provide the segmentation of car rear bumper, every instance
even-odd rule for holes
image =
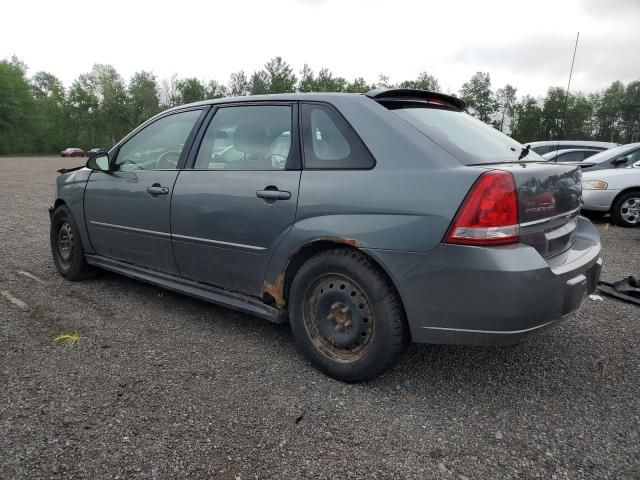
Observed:
[[[619,191],[617,190],[583,190],[582,194],[583,204],[583,209],[593,211],[609,211],[614,200]]]
[[[572,248],[547,261],[533,248],[522,244],[489,248],[443,244],[427,254],[376,250],[367,251],[387,270],[402,298],[414,343],[432,343],[494,345],[518,343],[530,336],[545,330],[568,316],[578,308],[587,294],[596,289],[601,267],[599,233],[587,219],[577,217],[578,228]]]

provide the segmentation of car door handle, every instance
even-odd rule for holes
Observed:
[[[259,190],[256,192],[256,196],[262,199],[275,201],[276,200],[286,200],[291,198],[291,193],[287,191],[282,191],[275,189],[266,189],[264,190]]]
[[[169,188],[160,186],[158,183],[146,188],[147,193],[148,193],[155,196],[156,195],[165,195],[169,193]]]

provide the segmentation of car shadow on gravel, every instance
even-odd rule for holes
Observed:
[[[556,361],[559,351],[565,352],[566,358],[583,358],[579,352],[571,352],[572,345],[563,333],[556,329],[518,345],[499,347],[485,347],[438,345],[411,345],[395,367],[380,378],[363,384],[385,389],[405,380],[416,384],[438,384],[440,388],[455,390],[466,384],[484,384],[517,385],[534,387],[537,382],[550,380],[566,361]],[[301,368],[312,371],[314,376],[322,378],[322,374],[312,369],[297,349],[288,324],[276,324],[158,287],[107,272],[86,283],[94,283],[90,288],[108,292],[126,292],[130,303],[143,302],[142,308],[163,312],[168,323],[179,322],[188,330],[187,335],[197,335],[201,324],[204,332],[215,322],[215,334],[238,338],[238,347],[242,349],[242,339],[259,332],[259,342],[264,342],[266,348],[271,342],[278,342],[282,362],[299,362]],[[155,324],[140,326],[150,335],[156,332]]]

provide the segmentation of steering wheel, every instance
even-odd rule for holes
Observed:
[[[180,156],[180,152],[176,151],[167,151],[159,156],[156,161],[156,168],[161,169],[176,169]]]

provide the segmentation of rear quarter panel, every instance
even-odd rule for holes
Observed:
[[[304,246],[319,240],[327,240],[352,245],[360,248],[418,252],[427,252],[439,245],[467,192],[483,170],[462,165],[438,146],[394,114],[367,97],[358,100],[337,98],[334,104],[356,131],[370,150],[376,161],[375,167],[369,170],[306,170],[302,171],[297,214],[293,227],[274,252],[266,272],[265,282],[275,284],[292,256]]]

